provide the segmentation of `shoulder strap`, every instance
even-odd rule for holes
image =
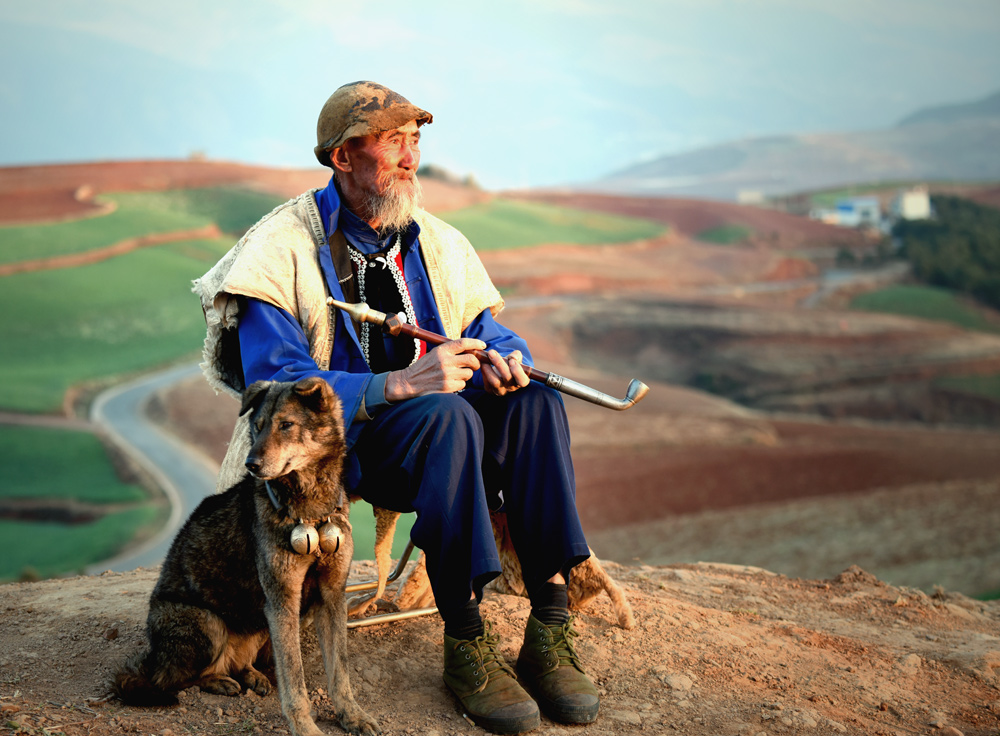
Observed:
[[[358,292],[352,264],[350,259],[347,242],[343,234],[339,229],[327,236],[320,215],[319,207],[315,198],[317,190],[309,190],[306,205],[309,220],[315,242],[318,247],[325,241],[330,248],[335,274],[342,289],[345,303],[354,303],[358,302]],[[361,326],[352,320],[356,333],[360,336]]]
[[[327,238],[330,249],[335,272],[344,294],[344,300],[348,303],[355,303],[358,299],[357,286],[346,240],[341,230],[337,229]]]

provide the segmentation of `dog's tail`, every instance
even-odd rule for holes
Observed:
[[[175,705],[179,702],[175,693],[163,689],[155,684],[149,675],[149,662],[151,655],[148,651],[136,655],[122,664],[113,675],[109,687],[109,695],[113,695],[126,704],[138,706],[166,706]]]

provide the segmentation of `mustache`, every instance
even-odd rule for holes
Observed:
[[[379,192],[385,192],[393,187],[399,182],[418,183],[416,173],[412,171],[403,171],[399,172],[393,171],[387,172],[379,172],[376,176],[376,187]]]

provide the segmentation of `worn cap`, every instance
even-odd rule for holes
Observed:
[[[331,166],[329,151],[339,147],[351,138],[388,130],[393,130],[413,120],[420,125],[432,122],[433,116],[426,111],[412,104],[402,96],[383,86],[369,81],[360,81],[342,86],[333,93],[322,108],[317,125],[317,145],[314,150],[317,158],[323,166]]]

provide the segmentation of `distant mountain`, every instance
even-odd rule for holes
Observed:
[[[893,128],[866,132],[805,134],[746,139],[667,156],[627,168],[577,188],[605,192],[734,200],[743,194],[780,195],[850,184],[907,180],[1000,180],[1000,92],[977,102],[923,109],[910,115]]]
[[[910,125],[928,123],[949,123],[963,121],[978,118],[993,118],[1000,117],[1000,91],[983,99],[974,102],[931,107],[920,110],[906,117],[897,124],[902,127]]]

